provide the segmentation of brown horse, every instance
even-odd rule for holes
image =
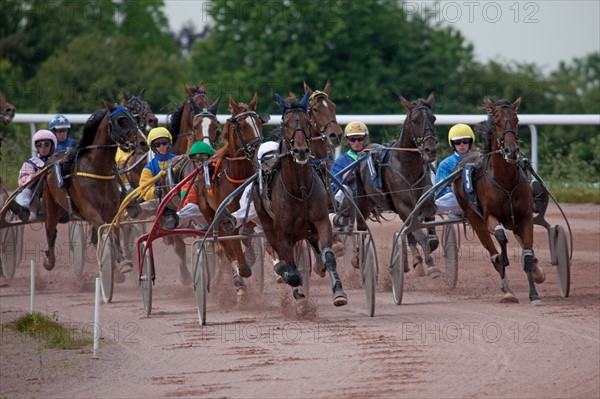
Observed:
[[[199,87],[189,88],[184,85],[184,90],[187,96],[181,106],[175,109],[171,115],[167,127],[173,137],[172,152],[176,154],[183,154],[187,153],[194,142],[201,139],[208,143],[215,148],[221,133],[220,125],[216,117],[220,99],[219,97],[214,102],[207,97],[205,85],[203,82]]]
[[[365,158],[358,164],[356,174],[356,200],[358,208],[363,215],[369,215],[379,206],[399,214],[400,220],[405,221],[414,208],[421,195],[432,185],[427,165],[436,159],[438,140],[434,124],[436,119],[431,110],[435,100],[432,92],[427,100],[421,99],[411,102],[400,96],[400,100],[407,113],[402,129],[397,136],[392,148],[378,147],[364,156]],[[428,266],[427,274],[433,277],[440,276],[440,271],[434,264],[433,258],[430,254],[431,250],[427,235],[422,230],[417,230],[408,235],[408,240],[413,256],[413,266],[421,264],[423,259],[416,244],[420,245],[424,252],[425,261]],[[430,219],[435,215],[436,208],[433,197],[426,201],[422,209],[423,217]],[[357,230],[366,230],[366,224],[359,218],[357,222]],[[379,170],[377,177],[373,174]]]
[[[308,112],[311,123],[311,152],[312,162],[317,163],[325,162],[323,163],[328,164],[331,158],[331,149],[339,147],[341,143],[342,130],[337,121],[336,110],[336,106],[329,96],[331,89],[331,83],[328,79],[322,92],[318,90],[314,91],[304,81],[304,87],[305,93],[309,93]]]
[[[8,102],[3,95],[0,95],[0,124],[7,125],[11,123],[15,115],[16,110],[15,106]]]
[[[230,96],[229,103],[231,116],[226,122],[223,129],[223,138],[224,146],[216,151],[213,157],[214,163],[211,180],[211,187],[207,188],[205,179],[198,179],[196,185],[198,196],[198,205],[202,213],[209,224],[213,222],[216,211],[221,203],[237,188],[253,175],[256,169],[255,160],[255,154],[258,146],[262,140],[262,130],[263,118],[255,112],[258,99],[256,93],[249,104],[237,103]],[[226,240],[219,242],[232,266],[234,281],[239,297],[243,297],[245,290],[244,278],[252,276],[252,269],[247,263],[239,240]],[[239,208],[239,195],[230,203],[228,210],[233,211]],[[224,230],[222,226],[219,235],[226,236],[238,233]]]
[[[280,260],[276,266],[276,273],[282,277],[284,282],[293,287],[293,295],[298,301],[306,296],[302,289],[302,276],[294,260],[294,247],[297,242],[305,239],[309,241],[329,273],[333,292],[333,302],[335,306],[347,305],[347,297],[343,290],[341,281],[336,270],[336,260],[332,248],[332,229],[328,212],[328,192],[310,161],[311,155],[310,141],[312,125],[307,111],[310,93],[306,93],[300,102],[294,97],[289,97],[285,100],[276,93],[275,98],[282,112],[280,147],[280,169],[274,174],[270,183],[270,199],[265,188],[261,195],[258,185],[254,187],[253,195],[256,211],[259,217],[267,239],[276,252]]]
[[[470,165],[473,189],[476,199],[466,191],[462,173],[453,183],[453,188],[459,203],[482,244],[490,254],[492,264],[501,277],[504,296],[501,302],[519,302],[509,284],[505,269],[509,264],[507,249],[507,237],[505,228],[513,232],[522,249],[521,261],[529,283],[529,297],[533,304],[542,304],[534,283],[542,283],[545,278],[544,272],[538,265],[533,250],[533,198],[530,186],[525,172],[520,165],[519,144],[519,132],[517,110],[521,102],[520,97],[512,103],[505,100],[492,102],[486,96],[484,107],[488,115],[487,128],[484,132],[484,148],[481,154],[476,153],[461,161],[459,166]],[[500,245],[501,250],[499,254],[491,238],[492,233]]]
[[[128,108],[136,119],[139,129],[146,134],[153,128],[158,127],[158,119],[151,109],[148,103],[144,100],[145,90],[143,88],[138,96],[132,96],[125,92],[122,100],[121,101],[121,105]]]
[[[119,189],[115,178],[116,166],[114,162],[117,146],[127,151],[144,139],[131,112],[125,107],[118,107],[104,101],[106,109],[98,111],[89,118],[83,129],[83,136],[77,147],[67,152],[63,159],[53,158],[49,161],[56,165],[44,178],[43,199],[42,203],[46,218],[45,224],[48,247],[43,264],[45,269],[52,270],[55,265],[55,245],[58,221],[66,214],[77,213],[93,226],[92,244],[97,245],[97,229],[103,224],[111,222],[116,214],[119,206]],[[123,258],[120,249],[116,259],[120,262]],[[117,248],[119,248],[117,235]]]

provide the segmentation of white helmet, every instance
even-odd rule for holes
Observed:
[[[276,142],[272,141],[268,141],[260,145],[257,155],[257,157],[259,161],[263,158],[265,154],[272,152],[278,152],[279,150],[279,144]]]

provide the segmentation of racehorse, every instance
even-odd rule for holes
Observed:
[[[538,264],[533,251],[533,197],[526,174],[519,162],[519,132],[517,110],[521,102],[521,97],[511,103],[505,100],[493,102],[486,96],[484,107],[488,116],[484,136],[484,147],[481,153],[473,154],[459,163],[459,167],[466,165],[471,168],[472,182],[475,198],[466,191],[463,173],[454,181],[453,186],[458,202],[476,233],[480,241],[489,253],[492,264],[502,279],[502,289],[505,294],[500,302],[519,302],[510,286],[505,270],[509,263],[507,248],[507,235],[505,228],[512,231],[522,248],[521,262],[528,279],[530,301],[535,304],[542,303],[534,285],[545,280],[545,273]],[[492,233],[500,245],[501,253],[498,252],[491,238]]]
[[[148,103],[144,101],[145,89],[142,89],[138,96],[132,96],[125,92],[120,105],[128,108],[134,116],[141,131],[146,134],[153,128],[158,126],[158,119],[151,109]]]
[[[256,93],[249,104],[238,103],[230,96],[229,105],[232,115],[227,120],[223,128],[223,147],[217,150],[212,158],[214,164],[210,179],[211,187],[208,189],[204,179],[198,179],[196,183],[196,189],[198,193],[198,207],[209,224],[213,222],[216,211],[221,203],[237,188],[254,174],[256,167],[254,159],[258,147],[262,140],[262,124],[266,122],[263,115],[259,115],[255,112],[258,99]],[[219,241],[232,267],[234,282],[237,290],[239,301],[245,294],[245,284],[243,279],[252,276],[252,270],[247,262],[239,240]],[[230,203],[228,210],[233,211],[239,208],[239,196]],[[236,232],[225,231],[221,225],[219,235],[226,236],[234,234]]]
[[[59,219],[76,211],[93,226],[92,244],[96,245],[98,241],[97,230],[101,225],[112,221],[119,208],[119,190],[115,177],[116,172],[115,157],[117,146],[128,151],[145,139],[139,130],[134,116],[127,108],[114,105],[104,100],[105,109],[96,112],[87,121],[83,130],[83,136],[78,145],[63,155],[51,158],[49,162],[56,166],[44,177],[45,184],[43,188],[42,204],[46,217],[45,226],[48,246],[43,263],[45,270],[52,270],[55,265],[55,244]],[[118,241],[120,237],[116,236],[118,252],[117,257],[118,263],[123,259]]]
[[[435,99],[432,92],[427,100],[421,99],[411,102],[401,96],[400,101],[407,112],[402,129],[398,134],[392,148],[378,147],[368,153],[367,158],[359,163],[356,172],[356,201],[360,212],[364,215],[369,215],[379,207],[392,210],[404,221],[412,211],[422,194],[432,185],[428,169],[428,165],[436,159],[438,140],[434,124],[436,119],[432,111]],[[417,244],[418,242],[424,252],[425,261],[428,266],[427,274],[433,277],[439,276],[440,272],[433,260],[427,235],[421,230],[416,230],[407,236],[413,257],[414,268],[423,262]],[[433,219],[436,209],[434,199],[430,197],[422,208],[424,218]],[[357,230],[366,230],[366,225],[363,220],[357,219]],[[430,234],[433,240],[434,230]]]
[[[0,124],[7,125],[11,123],[15,115],[16,110],[15,106],[8,102],[3,95],[0,95]]]
[[[167,127],[173,137],[172,152],[176,154],[183,154],[188,153],[191,146],[195,141],[203,140],[215,148],[220,137],[221,129],[220,124],[216,117],[220,99],[218,97],[214,102],[210,100],[206,94],[205,84],[203,82],[199,87],[189,88],[184,85],[184,90],[187,96],[181,106],[175,109],[171,115],[170,120]]]
[[[336,110],[336,106],[329,96],[331,89],[331,83],[328,79],[322,92],[318,90],[314,91],[304,82],[304,92],[309,94],[308,109],[308,114],[311,121],[311,150],[312,162],[328,164],[330,160],[331,149],[339,147],[341,143],[342,130],[337,121]]]
[[[121,100],[121,106],[125,106],[129,109],[136,120],[139,129],[146,134],[153,128],[158,126],[158,119],[151,109],[149,105],[143,98],[146,90],[143,88],[138,96],[131,96],[125,91]],[[148,160],[147,155],[149,148],[146,142],[130,152],[123,164],[118,165],[121,169],[120,174],[125,176],[131,188],[138,187],[141,174],[143,168],[146,164]]]
[[[309,241],[329,273],[333,292],[333,302],[335,306],[347,305],[347,297],[336,269],[336,261],[332,246],[332,227],[328,215],[328,192],[310,161],[311,155],[311,123],[308,113],[309,95],[308,91],[300,102],[292,95],[285,100],[276,93],[275,98],[282,112],[280,147],[280,162],[279,169],[268,184],[269,190],[264,189],[260,194],[258,184],[253,189],[253,197],[257,214],[259,217],[267,239],[277,254],[280,260],[276,266],[276,273],[282,277],[284,282],[293,287],[293,294],[297,301],[306,297],[302,289],[302,276],[297,267],[293,256],[295,243],[305,239]]]

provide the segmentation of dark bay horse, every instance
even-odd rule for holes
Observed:
[[[219,140],[221,132],[221,126],[216,117],[220,99],[219,97],[213,102],[206,94],[205,84],[203,83],[198,87],[190,88],[184,85],[184,90],[186,94],[186,98],[181,105],[172,112],[167,128],[173,136],[172,152],[176,154],[183,154],[188,153],[191,146],[195,141],[203,140],[215,148]]]
[[[15,115],[16,110],[15,106],[8,102],[3,95],[0,95],[0,124],[7,125],[11,123]]]
[[[521,102],[520,97],[512,103],[505,100],[493,102],[486,96],[484,107],[488,115],[484,137],[484,147],[481,154],[476,153],[461,161],[460,165],[471,164],[473,188],[476,195],[476,204],[466,191],[462,174],[454,181],[453,186],[458,202],[482,244],[490,254],[492,264],[502,279],[502,289],[505,294],[501,302],[519,302],[511,288],[504,268],[509,265],[506,228],[513,232],[522,249],[521,261],[529,283],[529,298],[533,304],[542,304],[534,284],[545,281],[545,275],[533,253],[533,198],[530,185],[525,172],[520,165],[519,142],[519,132],[517,110]],[[492,234],[500,244],[501,252],[498,252],[492,240]]]
[[[136,120],[139,128],[145,135],[153,128],[158,127],[158,119],[151,109],[148,103],[144,100],[145,90],[143,88],[138,96],[132,96],[125,92],[122,100],[121,101],[121,105],[128,108]]]
[[[283,277],[283,281],[292,287],[294,296],[298,301],[305,297],[302,287],[302,276],[294,260],[294,247],[297,242],[305,239],[309,241],[329,272],[333,293],[333,302],[335,306],[347,305],[347,297],[343,290],[341,281],[336,270],[336,260],[332,248],[332,228],[329,218],[328,208],[329,198],[327,190],[311,161],[311,122],[307,112],[310,93],[306,93],[300,102],[294,97],[289,97],[285,100],[277,94],[275,98],[282,112],[280,147],[280,170],[274,174],[270,183],[270,199],[266,195],[266,188],[261,195],[257,184],[253,190],[253,197],[256,209],[267,239],[277,254],[280,261],[275,272]]]
[[[304,82],[304,92],[309,94],[308,108],[308,112],[311,123],[311,158],[313,163],[323,163],[329,166],[331,155],[331,150],[340,146],[343,132],[337,121],[336,106],[329,96],[331,89],[331,83],[328,79],[322,92],[318,90],[314,91]]]
[[[198,196],[198,206],[209,224],[213,222],[217,208],[232,192],[252,176],[256,171],[255,157],[257,149],[263,138],[262,133],[263,117],[255,112],[258,99],[256,93],[249,104],[238,103],[230,96],[229,103],[231,116],[226,122],[223,128],[223,147],[217,150],[212,158],[214,164],[211,176],[211,187],[207,188],[205,179],[198,179],[196,185]],[[239,299],[245,295],[245,288],[244,278],[252,276],[252,270],[247,262],[239,240],[228,240],[218,242],[223,247],[225,254],[231,265]],[[239,196],[231,202],[228,208],[231,212],[239,209]],[[224,237],[239,233],[236,231],[225,231],[222,226],[219,234]]]
[[[397,213],[402,221],[406,219],[423,193],[432,186],[428,166],[436,158],[438,142],[437,134],[434,126],[435,120],[432,110],[435,99],[432,92],[427,100],[421,99],[411,102],[400,96],[400,100],[407,113],[402,129],[397,136],[392,148],[378,147],[369,153],[371,160],[366,159],[359,163],[356,172],[357,189],[355,194],[358,208],[363,215],[369,215],[379,206]],[[434,264],[427,235],[421,230],[415,230],[408,238],[415,266],[421,263],[423,259],[416,244],[420,245],[424,252],[425,261],[428,266],[427,274],[433,277],[440,276],[440,271]],[[422,209],[423,216],[430,219],[435,215],[436,207],[433,198],[429,198]],[[366,224],[358,218],[357,223],[358,230],[366,230]],[[380,170],[377,177],[373,176],[374,171]]]
[[[83,129],[83,136],[78,145],[65,154],[62,161],[55,157],[50,160],[56,166],[45,177],[42,205],[46,216],[45,226],[48,245],[43,264],[45,269],[52,270],[55,265],[55,245],[58,221],[66,214],[77,213],[94,227],[92,241],[95,246],[98,240],[97,231],[101,225],[112,221],[118,210],[120,199],[118,185],[115,178],[116,166],[114,162],[117,146],[127,151],[134,147],[139,140],[143,139],[134,117],[126,107],[119,107],[104,101],[106,109],[98,111],[89,118]],[[123,258],[120,249],[116,259],[120,262]],[[119,247],[117,234],[117,249]]]

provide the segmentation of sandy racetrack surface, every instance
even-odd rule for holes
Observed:
[[[114,303],[100,305],[101,336],[99,358],[93,360],[91,347],[76,351],[60,351],[43,348],[41,342],[2,329],[0,348],[0,397],[109,397],[128,398],[151,397],[427,397],[600,398],[600,205],[563,205],[574,235],[570,298],[561,298],[554,266],[550,262],[546,229],[535,226],[535,253],[548,276],[547,281],[537,287],[545,305],[536,307],[529,304],[526,277],[520,266],[520,252],[511,234],[509,276],[520,304],[500,304],[500,282],[480,244],[469,230],[461,239],[458,286],[449,290],[443,278],[415,277],[412,271],[406,274],[403,305],[393,305],[388,267],[393,233],[401,228],[398,219],[372,225],[379,258],[379,279],[375,317],[367,317],[366,300],[357,272],[344,264],[338,266],[349,297],[349,305],[335,309],[328,280],[312,275],[309,315],[298,317],[289,286],[275,284],[268,264],[263,295],[252,294],[247,304],[238,305],[229,278],[215,284],[209,297],[207,326],[199,326],[193,288],[181,285],[175,257],[161,241],[156,242],[157,281],[154,287],[152,316],[144,316],[140,290],[129,281],[115,286]],[[94,280],[98,270],[91,245],[82,277],[77,278],[69,266],[65,243],[61,246],[56,269],[49,273],[42,268],[39,251],[46,246],[41,224],[25,227],[24,256],[9,287],[0,287],[0,321],[7,322],[29,311],[29,266],[32,259],[36,262],[37,295],[34,309],[57,318],[73,329],[94,329]],[[547,219],[553,224],[565,225],[555,205],[548,208]],[[67,243],[65,226],[61,226],[58,242]]]

